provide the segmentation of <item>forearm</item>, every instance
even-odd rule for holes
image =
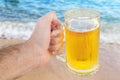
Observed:
[[[36,48],[38,47],[36,47],[31,44],[29,44],[26,42],[18,45],[8,47],[0,50],[0,80],[5,80],[14,78],[22,75],[26,72],[37,66],[37,64],[41,64],[40,63],[39,61],[41,61],[36,59],[41,59],[36,57],[40,57],[40,51]]]

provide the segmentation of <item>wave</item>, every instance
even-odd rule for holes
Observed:
[[[1,21],[0,24],[0,38],[5,38],[9,39],[13,38],[17,38],[26,40],[29,39],[35,27],[35,22],[27,22],[13,21]],[[119,36],[120,32],[120,23],[114,23],[102,22],[101,27],[100,38],[100,42],[111,43],[115,43],[120,44],[120,34]]]

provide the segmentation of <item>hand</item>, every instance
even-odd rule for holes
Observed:
[[[32,35],[30,39],[29,38],[29,43],[36,47],[38,51],[38,52],[40,55],[41,60],[42,64],[46,64],[44,63],[48,62],[49,59],[51,55],[51,51],[53,55],[54,54],[58,54],[62,53],[63,37],[64,37],[63,34],[63,30],[60,29],[61,24],[57,18],[56,14],[54,13],[56,12],[51,12],[47,14],[39,19],[34,30]]]
[[[27,72],[38,67],[43,65],[43,64],[47,63],[49,59],[52,54],[51,53],[55,54],[59,54],[61,50],[60,50],[63,44],[63,40],[62,42],[63,36],[63,30],[60,29],[60,25],[61,25],[57,18],[55,13],[53,12],[51,12],[47,14],[39,19],[34,30],[32,35],[30,39],[23,43],[16,45],[5,48],[0,50],[0,59],[1,57],[0,66],[0,80],[6,80],[15,78],[25,74]]]

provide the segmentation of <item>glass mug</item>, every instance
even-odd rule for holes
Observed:
[[[98,62],[99,54],[98,56],[99,50],[99,39],[100,25],[100,21],[99,23],[100,16],[99,12],[96,11],[91,9],[83,8],[79,8],[77,9],[73,9],[69,10],[64,14],[65,20],[64,24],[65,36],[65,44],[66,48],[65,50],[66,54],[63,54],[59,56],[57,56],[57,58],[65,62],[66,62],[68,69],[73,72],[80,75],[88,75],[92,73],[97,71],[99,66]]]

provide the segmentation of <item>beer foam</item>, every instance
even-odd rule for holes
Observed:
[[[83,18],[71,19],[68,23],[68,28],[73,31],[78,32],[85,32],[93,30],[97,28],[98,27],[99,27],[98,21],[94,19],[90,19],[90,18],[85,17]]]

